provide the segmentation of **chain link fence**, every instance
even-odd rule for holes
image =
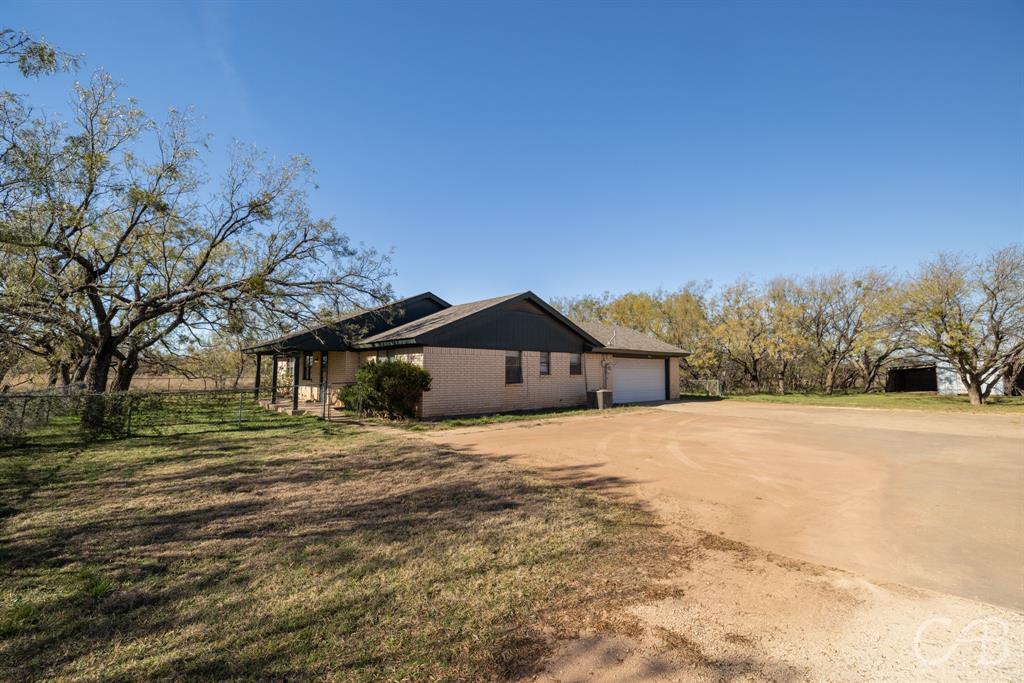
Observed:
[[[692,395],[714,397],[722,397],[721,381],[717,379],[704,379],[680,378],[680,391],[681,395]]]
[[[0,394],[0,445],[20,444],[44,437],[54,430],[78,430],[93,438],[120,438],[139,435],[155,435],[194,428],[205,429],[241,429],[274,420],[273,412],[262,409],[254,399],[253,388],[247,389],[93,393],[71,390],[9,394]],[[89,413],[88,426],[83,426],[82,416]]]

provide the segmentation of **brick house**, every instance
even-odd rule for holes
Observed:
[[[257,358],[257,387],[264,357],[271,357],[272,393],[275,401],[279,375],[290,376],[292,409],[297,409],[300,400],[319,400],[322,391],[332,391],[354,381],[358,367],[371,360],[402,359],[424,367],[432,375],[431,389],[423,394],[419,415],[428,418],[585,405],[588,391],[609,388],[616,404],[672,399],[678,397],[679,361],[686,351],[624,327],[571,321],[531,291],[453,306],[429,292],[369,310],[355,313],[326,326],[294,333],[245,349]]]

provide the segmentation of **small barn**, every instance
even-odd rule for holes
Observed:
[[[887,375],[886,392],[933,392],[943,395],[967,395],[967,389],[961,380],[959,375],[949,364],[935,363],[928,364],[918,363],[909,363],[890,368]],[[1002,377],[998,377],[993,380],[991,395],[1003,395]]]
[[[886,384],[886,392],[938,392],[937,367],[933,365],[910,366],[891,368],[888,372]]]

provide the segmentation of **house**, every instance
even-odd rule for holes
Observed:
[[[359,366],[372,360],[401,359],[424,367],[432,376],[431,389],[423,395],[419,413],[425,418],[576,406],[586,404],[588,390],[610,389],[615,403],[628,403],[678,398],[679,361],[687,352],[644,334],[617,326],[574,322],[566,317],[530,291],[453,306],[429,292],[366,311],[358,312],[324,326],[283,336],[245,349],[257,357],[257,384],[259,388],[262,357],[272,357],[272,400],[276,400],[279,376],[290,369],[292,410],[297,410],[300,400],[320,400],[322,390],[332,392],[353,381]]]

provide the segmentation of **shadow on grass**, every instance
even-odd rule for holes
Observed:
[[[566,638],[623,605],[664,598],[673,590],[657,580],[674,569],[682,551],[637,507],[609,502],[636,482],[593,473],[591,465],[556,467],[532,477],[495,455],[484,457],[417,440],[363,433],[324,423],[291,419],[257,431],[176,434],[89,444],[73,455],[32,449],[10,464],[47,468],[45,477],[13,471],[3,490],[26,491],[0,533],[0,679],[71,677],[223,679],[230,678],[401,680],[496,680],[536,673],[553,636]]]
[[[92,675],[102,670],[116,677],[230,678],[235,677],[504,678],[536,670],[548,639],[538,630],[537,615],[551,611],[579,619],[614,602],[644,594],[626,560],[644,556],[655,566],[648,520],[630,508],[613,506],[526,476],[509,466],[419,442],[356,434],[340,428],[282,425],[279,432],[174,435],[91,444],[62,467],[56,480],[39,485],[6,522],[0,540],[0,637],[4,638],[0,678]],[[600,481],[589,488],[611,490],[616,482]],[[46,458],[43,451],[25,451],[33,462]]]

